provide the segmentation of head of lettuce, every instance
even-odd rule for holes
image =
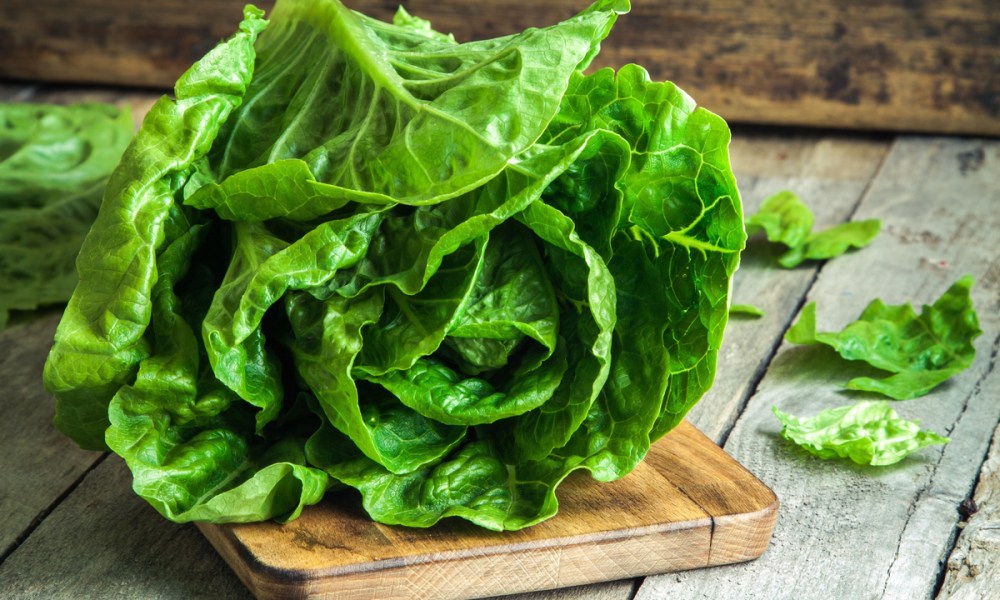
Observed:
[[[639,66],[583,74],[627,0],[602,0],[564,23],[503,38],[460,44],[401,11],[392,25],[350,11],[335,0],[280,0],[269,18],[248,6],[238,32],[190,68],[150,112],[109,182],[99,215],[78,257],[80,281],[59,326],[45,370],[45,384],[57,399],[56,425],[86,448],[109,448],[125,459],[134,476],[134,490],[170,520],[227,522],[293,518],[335,486],[359,489],[367,512],[379,522],[425,527],[453,515],[494,530],[525,528],[557,513],[556,486],[577,468],[604,482],[624,476],[641,461],[651,443],[672,428],[711,385],[726,319],[731,279],[745,240],[741,204],[728,159],[727,125],[669,83],[652,82]]]

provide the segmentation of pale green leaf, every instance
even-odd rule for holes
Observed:
[[[789,415],[773,406],[773,412],[782,424],[782,436],[820,458],[847,458],[858,464],[880,466],[895,464],[907,456],[927,446],[947,443],[950,439],[929,431],[921,430],[918,422],[901,419],[886,401],[863,401],[853,404],[825,410],[810,418],[801,418]]]
[[[975,356],[973,340],[982,333],[970,294],[973,278],[966,275],[957,281],[932,305],[925,305],[918,316],[909,304],[887,305],[880,300],[872,301],[857,319],[839,332],[816,332],[816,303],[812,302],[803,307],[798,320],[787,332],[785,338],[790,342],[798,344],[824,344],[834,349],[845,359],[863,361],[877,368],[895,374],[886,378],[859,377],[847,382],[848,389],[876,392],[898,400],[909,399],[924,395],[941,383],[971,366]]]

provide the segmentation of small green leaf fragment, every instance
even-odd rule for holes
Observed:
[[[852,248],[861,248],[870,244],[880,231],[881,221],[874,219],[843,223],[816,233],[812,232],[815,217],[807,205],[793,192],[784,190],[770,196],[762,203],[760,209],[745,221],[749,235],[763,230],[768,241],[784,244],[789,250],[779,258],[779,264],[786,268],[792,268],[807,260],[824,260],[842,255]]]
[[[870,303],[858,318],[839,332],[816,332],[816,302],[809,303],[802,309],[799,319],[784,336],[787,341],[798,344],[821,343],[831,347],[847,360],[859,360],[896,375],[880,379],[865,377],[852,379],[847,385],[848,389],[880,393],[896,400],[910,399],[924,395],[949,378],[971,366],[976,354],[972,341],[982,333],[970,294],[970,289],[974,281],[970,275],[957,280],[933,305],[923,307],[918,316],[909,304],[887,305],[877,299]]]
[[[853,248],[867,247],[880,231],[881,221],[872,219],[868,220],[847,222],[824,230],[809,237],[804,245],[793,248],[779,258],[779,263],[786,268],[791,268],[806,260],[824,260],[839,256]]]
[[[926,430],[921,430],[917,421],[910,421],[900,418],[887,401],[863,401],[858,403],[825,410],[810,418],[801,418],[784,413],[775,406],[771,409],[783,426],[781,435],[822,459],[847,458],[858,464],[880,466],[895,464],[907,456],[927,446],[950,442],[948,438]]]
[[[762,318],[765,314],[764,310],[756,306],[749,304],[731,304],[729,311],[730,316],[742,316],[756,318]]]
[[[769,241],[781,243],[791,248],[796,248],[804,245],[809,237],[814,221],[813,213],[795,193],[787,190],[782,190],[765,199],[756,213],[748,218],[746,222],[748,233],[753,234],[759,231],[763,231]]]

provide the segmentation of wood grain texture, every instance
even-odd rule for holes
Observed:
[[[0,566],[0,597],[22,600],[133,600],[139,598],[153,600],[250,600],[251,596],[194,526],[175,524],[165,520],[151,507],[131,491],[131,475],[121,458],[110,456],[86,476],[80,484]]]
[[[628,476],[611,484],[597,484],[583,475],[566,480],[560,488],[560,514],[551,520],[518,532],[492,533],[461,521],[448,521],[426,530],[387,526],[371,522],[356,503],[337,497],[305,510],[300,518],[286,525],[264,523],[218,526],[198,525],[257,598],[316,597],[342,600],[427,598],[458,599],[563,587],[754,559],[766,549],[777,511],[777,498],[751,474],[690,425],[685,422],[652,448],[647,460]]]
[[[220,41],[233,33],[241,18],[244,2],[233,0],[171,0],[154,3],[138,3],[127,0],[88,0],[84,2],[64,2],[57,0],[5,0],[0,25],[0,37],[4,51],[0,53],[0,77],[39,81],[146,86],[169,88],[183,71]],[[272,2],[255,3],[269,10]]]
[[[0,557],[9,553],[69,487],[100,458],[100,453],[80,451],[74,443],[60,434],[51,423],[55,403],[42,387],[42,369],[60,313],[49,312],[35,318],[16,319],[8,328],[0,332],[0,381],[4,387],[3,414],[0,420],[0,439],[2,443],[0,460]]]
[[[989,0],[877,0],[870,2],[771,0],[635,0],[632,13],[620,19],[597,62],[600,67],[636,62],[647,67],[655,78],[675,81],[704,105],[734,122],[1000,135],[1000,14]],[[87,0],[70,4],[56,0],[6,0],[0,34],[5,49],[0,54],[0,77],[170,87],[184,69],[234,30],[242,12],[243,0],[171,0],[138,4],[125,0]],[[404,3],[410,12],[430,19],[439,30],[454,32],[460,40],[481,39],[560,21],[588,5],[587,0],[524,1],[410,0]],[[349,6],[388,20],[401,0],[346,0]],[[273,0],[257,3],[268,10]]]
[[[1000,508],[1000,425],[994,433],[989,455],[982,468],[971,504],[965,504],[959,512],[968,521],[963,523],[956,545],[949,558],[944,582],[938,595],[939,599],[959,600],[985,598],[1000,589]]]
[[[965,272],[977,277],[973,295],[984,333],[976,342],[978,355],[972,367],[926,397],[892,405],[903,417],[920,419],[923,426],[951,437],[949,445],[925,450],[894,466],[877,470],[840,462],[818,460],[781,439],[771,406],[801,416],[863,397],[840,389],[847,379],[865,371],[838,360],[825,348],[782,345],[724,447],[771,486],[783,501],[771,548],[754,563],[646,579],[636,598],[717,598],[737,589],[742,599],[878,598],[926,598],[933,594],[959,518],[958,508],[969,492],[1000,416],[1000,375],[996,366],[1000,342],[1000,259],[996,252],[1000,222],[1000,189],[995,185],[1000,166],[1000,142],[915,137],[898,140],[856,211],[855,218],[881,218],[884,230],[870,247],[825,263],[807,297],[818,301],[818,329],[837,330],[855,318],[872,298],[881,297],[888,303],[931,302]]]

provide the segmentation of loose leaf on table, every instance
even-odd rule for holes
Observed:
[[[368,513],[379,522],[423,527],[457,516],[491,529],[520,529],[555,515],[559,482],[580,468],[602,482],[623,477],[643,459],[651,443],[675,426],[711,385],[728,313],[730,284],[745,242],[741,201],[728,160],[729,127],[669,82],[655,82],[637,65],[584,73],[627,0],[603,0],[561,23],[499,38],[461,44],[401,10],[390,25],[351,11],[335,0],[279,0],[269,20],[249,6],[239,32],[182,75],[174,95],[155,104],[108,186],[107,201],[80,254],[81,283],[60,324],[45,372],[46,385],[56,395],[58,427],[85,446],[111,449],[124,457],[134,475],[134,489],[169,519],[227,521],[293,518],[334,484],[357,488]]]
[[[787,341],[798,344],[824,344],[834,349],[845,359],[863,361],[875,367],[896,374],[883,378],[859,377],[848,381],[847,389],[876,392],[897,400],[909,399],[925,395],[942,382],[971,366],[975,356],[974,339],[982,333],[970,294],[973,278],[966,275],[957,281],[932,305],[924,305],[918,316],[909,304],[887,305],[877,299],[870,303],[857,319],[839,332],[816,332],[816,305],[813,301],[803,308],[798,320],[786,333]]]
[[[886,401],[863,401],[853,404],[825,410],[810,418],[800,418],[785,413],[773,406],[773,412],[782,424],[782,436],[820,458],[848,458],[857,464],[879,466],[891,465],[926,446],[948,443],[949,439],[929,431],[921,430],[918,422],[901,419]]]
[[[750,318],[759,318],[765,316],[765,311],[757,306],[748,304],[732,304],[729,309],[729,314],[732,316],[744,316]]]
[[[758,211],[746,219],[748,234],[753,234],[763,230],[768,241],[784,244],[789,250],[778,259],[782,267],[793,268],[806,260],[824,260],[838,256],[853,248],[861,248],[868,245],[878,234],[881,224],[878,220],[855,221],[839,224],[816,233],[812,232],[814,217],[812,212],[798,196],[792,192],[785,190],[772,195],[765,199]]]
[[[757,212],[747,217],[746,222],[748,234],[752,235],[762,230],[769,241],[780,243],[790,248],[796,248],[805,245],[811,233],[814,222],[814,216],[812,212],[798,196],[790,191],[784,190],[767,197],[762,203]]]
[[[132,136],[132,122],[129,110],[102,103],[83,103],[69,106],[23,103],[0,103],[0,330],[5,326],[11,310],[32,310],[40,306],[67,302],[77,281],[75,259],[84,237],[97,215],[107,179]]]

